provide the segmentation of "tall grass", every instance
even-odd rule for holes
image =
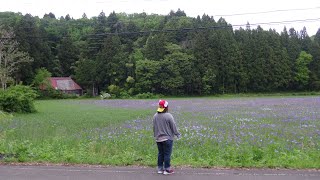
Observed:
[[[190,99],[169,99],[169,110],[174,116],[178,127],[183,137],[174,143],[174,148],[172,158],[172,165],[200,167],[262,167],[303,168],[320,168],[320,110],[320,97],[293,97],[243,98],[213,99],[196,98]],[[81,163],[113,165],[145,165],[156,166],[157,151],[152,132],[152,117],[157,105],[157,100],[85,100],[79,101],[67,100],[65,101],[37,101],[36,106],[38,113],[26,115],[15,115],[12,120],[0,122],[0,154],[3,161],[16,161],[66,163]]]

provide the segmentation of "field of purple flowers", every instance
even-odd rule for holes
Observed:
[[[169,99],[169,110],[173,115],[183,138],[175,141],[172,159],[174,165],[201,167],[274,167],[297,168],[320,168],[320,97],[303,97],[263,98],[254,98],[207,99],[203,98],[183,99]],[[114,156],[109,157],[110,161],[120,160],[126,164],[133,164],[154,165],[156,161],[156,146],[152,138],[152,117],[157,107],[157,100],[88,100],[76,102],[83,104],[94,104],[99,106],[138,109],[150,109],[149,116],[126,121],[124,124],[105,127],[100,127],[81,133],[80,138],[88,139],[95,142],[104,142],[113,152]]]

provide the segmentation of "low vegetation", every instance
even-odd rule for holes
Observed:
[[[34,100],[37,96],[37,93],[29,87],[27,86],[18,85],[16,86],[12,86],[5,90],[1,90],[0,93],[0,111],[8,112],[29,113],[35,112],[36,110],[34,106]]]
[[[212,167],[238,167],[301,168],[320,168],[319,118],[320,100],[318,96],[308,97],[263,97],[217,98],[169,99],[171,112],[174,116],[179,129],[182,134],[182,139],[175,141],[172,160],[173,166]],[[156,166],[157,151],[152,132],[152,117],[157,105],[156,100],[94,100],[62,100],[36,101],[35,105],[38,112],[31,114],[16,114],[12,117],[0,119],[0,162],[37,162],[118,165],[139,165]]]

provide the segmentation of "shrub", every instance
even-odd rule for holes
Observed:
[[[36,92],[29,87],[30,86],[16,85],[18,86],[14,86],[10,87],[6,90],[0,92],[0,109],[6,112],[13,112],[28,113],[35,112],[34,101],[34,100],[37,96]]]
[[[42,99],[63,99],[63,93],[60,91],[54,89],[50,87],[50,88],[45,89],[47,90],[40,90],[38,91],[39,97],[37,98]]]
[[[71,94],[63,93],[62,91],[53,89],[54,88],[48,88],[45,90],[38,90],[37,94],[38,93],[39,94],[38,99],[74,99],[80,97],[76,94]]]
[[[131,98],[130,94],[126,91],[121,91],[120,94],[120,98],[125,99]]]
[[[109,86],[108,87],[109,92],[112,96],[119,97],[120,96],[121,88],[119,86],[115,85],[111,85]]]
[[[135,88],[130,88],[128,91],[129,96],[130,95],[133,95],[135,92]]]
[[[110,94],[105,92],[101,92],[100,95],[101,99],[110,99],[111,97],[111,95]]]

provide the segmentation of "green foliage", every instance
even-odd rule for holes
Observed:
[[[97,65],[96,70],[98,82],[101,84],[107,85],[114,84],[119,86],[123,86],[126,82],[126,78],[127,78],[126,74],[127,70],[126,64],[128,64],[128,58],[126,54],[121,51],[123,51],[123,47],[120,40],[120,37],[116,36],[109,36],[105,41],[101,50],[98,54],[97,61]]]
[[[146,43],[146,45],[144,49],[144,54],[147,59],[152,60],[159,60],[164,58],[165,52],[165,42],[166,44],[165,36],[162,34],[158,34],[154,35],[150,35],[147,40]]]
[[[131,97],[131,95],[126,91],[121,91],[120,94],[120,98],[125,99],[130,99]]]
[[[49,79],[50,78],[52,74],[45,68],[41,68],[37,70],[36,69],[36,74],[34,78],[32,83],[35,88],[39,89],[41,85],[44,89],[45,87],[49,88],[51,87],[51,83]]]
[[[210,94],[213,90],[215,86],[216,82],[216,76],[213,71],[214,70],[210,69],[205,72],[203,78],[202,76],[203,88],[203,93],[206,94]]]
[[[95,96],[97,94],[93,91],[98,81],[98,77],[96,69],[97,65],[94,60],[88,59],[81,59],[75,63],[75,79],[76,79],[78,83],[82,84],[88,90],[86,91],[91,93],[87,94],[91,96]]]
[[[63,99],[63,93],[60,91],[53,89],[55,88],[50,87],[44,90],[39,90],[38,92],[39,96],[38,99]]]
[[[0,45],[0,78],[1,88],[6,90],[8,82],[13,81],[15,73],[16,72],[22,69],[24,69],[20,66],[25,65],[33,61],[33,59],[29,57],[29,54],[21,50],[18,45],[19,45],[14,33],[12,29],[10,28],[9,30],[3,29],[1,25],[0,26],[0,36],[1,40]]]
[[[74,69],[73,67],[78,60],[79,58],[79,49],[75,47],[74,43],[72,41],[67,34],[61,41],[61,42],[57,48],[58,53],[57,55],[59,68],[61,69],[57,70],[60,72],[59,76],[69,76],[73,74],[74,74]]]
[[[307,84],[309,80],[309,73],[311,72],[308,68],[308,66],[312,60],[312,55],[309,54],[304,51],[302,51],[299,56],[295,63],[297,71],[296,73],[295,80],[297,83],[302,85],[303,86],[307,85]]]
[[[138,92],[150,92],[154,91],[159,88],[161,79],[158,74],[159,74],[161,67],[161,66],[160,62],[156,61],[146,60],[140,60],[136,62],[136,68],[135,72],[136,76],[136,88]]]
[[[184,92],[188,89],[184,87],[186,86],[192,82],[192,75],[191,75],[193,71],[192,67],[193,65],[192,61],[194,60],[194,56],[188,54],[182,51],[182,49],[179,45],[173,44],[169,44],[165,47],[168,53],[163,60],[160,65],[161,66],[161,70],[158,74],[158,79],[160,79],[160,85],[161,91],[157,91],[155,92],[159,93],[163,92],[167,94],[179,95],[184,94],[189,92]]]
[[[19,80],[24,82],[28,84],[31,84],[33,78],[36,70],[42,67],[44,67],[52,72],[53,67],[51,66],[54,59],[54,55],[52,53],[49,43],[52,39],[46,40],[42,38],[27,38],[32,37],[47,36],[44,30],[39,28],[39,19],[35,18],[30,14],[25,14],[21,19],[15,27],[15,31],[17,38],[16,38],[19,43],[19,48],[20,50],[28,53],[33,60],[32,62],[25,65],[16,72],[16,74],[20,74],[20,76],[17,76]]]
[[[121,92],[121,88],[119,86],[115,85],[110,85],[109,87],[108,85],[108,90],[111,95],[115,97],[119,97]]]
[[[36,92],[29,87],[28,86],[16,85],[18,86],[13,86],[4,91],[0,91],[0,109],[6,112],[31,113],[36,111],[34,104],[34,100],[37,96]]]
[[[128,76],[126,80],[127,83],[129,84],[133,84],[135,81],[133,77],[129,76]]]
[[[149,92],[170,95],[193,95],[235,93],[291,91],[308,89],[314,91],[319,89],[320,73],[320,56],[319,52],[320,36],[320,31],[310,39],[305,27],[300,31],[293,28],[288,30],[284,28],[283,32],[279,33],[274,30],[265,30],[260,27],[253,29],[248,22],[246,29],[233,30],[231,25],[224,18],[216,19],[205,14],[196,18],[188,17],[183,10],[170,11],[167,15],[139,13],[131,14],[111,12],[108,16],[103,11],[95,17],[89,18],[84,14],[81,19],[71,19],[70,15],[57,19],[54,14],[46,14],[43,18],[35,17],[29,14],[23,15],[19,13],[0,12],[0,20],[4,29],[13,29],[17,40],[19,50],[27,52],[34,61],[31,63],[12,66],[16,68],[7,79],[2,78],[3,86],[9,81],[22,82],[26,84],[39,83],[33,82],[37,69],[44,68],[51,72],[53,76],[72,76],[92,96],[98,96],[100,90],[112,84],[118,86],[130,95]],[[307,66],[310,72],[304,70],[296,62],[302,50],[312,55],[313,59]],[[41,36],[46,38],[29,38]],[[226,28],[212,28],[216,26]],[[157,33],[162,30],[166,33]],[[137,33],[143,31],[149,33]]]

